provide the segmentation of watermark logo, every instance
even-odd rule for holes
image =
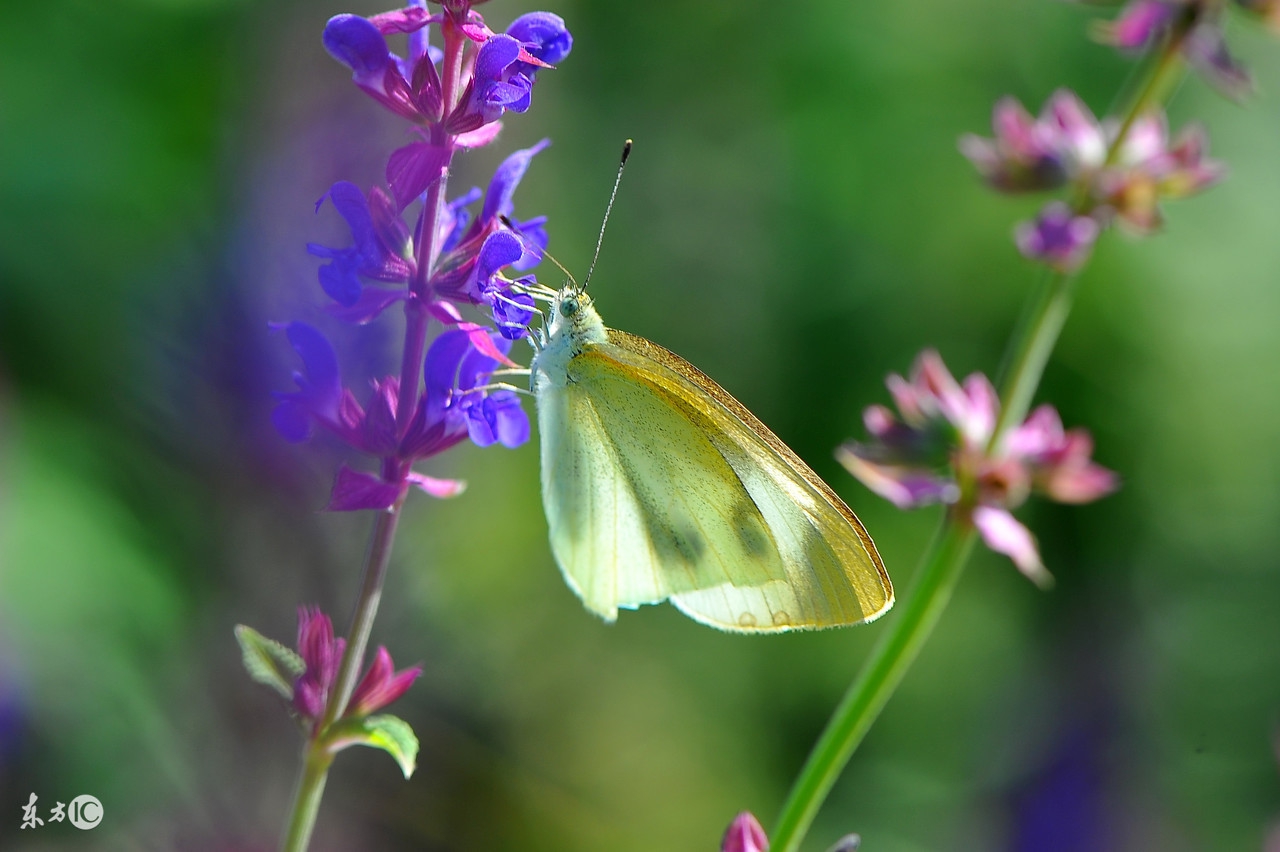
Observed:
[[[101,802],[93,795],[83,794],[72,800],[67,817],[73,826],[83,830],[92,829],[100,823],[104,814]]]
[[[102,803],[92,795],[84,794],[73,799],[68,809],[67,803],[57,802],[48,813],[48,823],[61,822],[65,819],[78,829],[86,830],[94,828],[102,821],[104,814]],[[38,816],[37,795],[33,792],[22,809],[23,814],[20,829],[43,827],[46,821]]]

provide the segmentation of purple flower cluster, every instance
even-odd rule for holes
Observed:
[[[316,608],[300,607],[298,615],[299,622],[297,650],[306,668],[295,681],[293,691],[293,708],[306,726],[312,729],[322,716],[336,680],[345,645],[345,639],[335,638],[331,620]],[[351,695],[343,718],[363,718],[387,706],[402,696],[422,673],[421,665],[395,672],[391,656],[385,647],[380,646],[371,665]]]
[[[391,306],[402,305],[407,321],[401,375],[371,378],[362,399],[342,383],[336,352],[318,328],[299,322],[277,324],[302,360],[303,369],[294,374],[297,391],[275,393],[274,425],[288,441],[310,438],[317,426],[380,462],[378,474],[341,468],[328,507],[332,510],[387,509],[403,499],[410,484],[440,498],[461,492],[461,482],[431,478],[411,470],[414,463],[442,452],[467,438],[479,445],[519,446],[529,439],[529,420],[514,392],[494,386],[490,377],[501,366],[516,366],[506,357],[512,341],[527,335],[534,302],[524,289],[534,284],[532,275],[510,280],[501,271],[509,267],[523,273],[540,262],[547,243],[545,216],[516,220],[513,196],[533,157],[550,143],[546,140],[510,155],[499,167],[483,195],[477,187],[450,201],[444,196],[451,163],[456,151],[488,144],[496,139],[504,114],[527,112],[538,72],[567,57],[573,40],[560,17],[543,11],[522,15],[503,33],[494,33],[467,0],[446,0],[433,15],[422,0],[408,7],[368,18],[346,14],[330,19],[322,37],[328,52],[351,69],[355,85],[392,113],[411,122],[415,140],[389,154],[385,171],[386,187],[361,188],[345,180],[334,184],[316,205],[329,201],[349,226],[351,244],[337,247],[309,244],[306,250],[324,261],[317,274],[332,317],[358,325],[373,321]],[[386,36],[408,34],[407,58],[392,53]],[[481,307],[486,324],[463,319],[468,304]],[[428,330],[433,320],[441,329],[427,347]],[[473,217],[468,206],[482,200],[479,214]],[[444,46],[429,44],[436,31]]]
[[[1022,572],[1041,585],[1050,581],[1031,533],[1010,514],[1034,491],[1062,503],[1084,503],[1098,499],[1118,487],[1117,475],[1091,461],[1093,442],[1085,430],[1065,430],[1056,411],[1049,404],[1039,407],[992,448],[1000,401],[987,377],[973,373],[962,384],[956,381],[934,350],[920,354],[908,380],[894,373],[886,381],[899,413],[878,405],[867,408],[863,416],[871,441],[846,443],[837,452],[842,463],[869,488],[904,509],[943,502],[968,515],[990,548],[1010,557]]]
[[[994,137],[989,139],[970,134],[960,139],[960,149],[991,187],[1009,193],[1057,189],[1070,184],[1078,188],[1078,199],[1072,206],[1060,201],[1050,202],[1034,221],[1020,224],[1015,231],[1015,241],[1023,254],[1064,272],[1072,271],[1086,260],[1100,231],[1117,221],[1133,232],[1146,235],[1161,225],[1158,201],[1192,195],[1220,180],[1226,172],[1221,164],[1207,158],[1207,137],[1200,126],[1189,126],[1171,141],[1164,115],[1153,111],[1136,118],[1119,138],[1120,125],[1113,121],[1099,121],[1079,98],[1070,91],[1060,90],[1051,97],[1038,117],[1034,117],[1015,100],[1007,97],[996,104],[993,116]]]

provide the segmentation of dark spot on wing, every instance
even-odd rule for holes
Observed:
[[[677,559],[691,565],[695,565],[701,561],[707,549],[707,542],[701,533],[691,524],[680,524],[669,528],[658,523],[650,522],[650,536],[660,555]]]
[[[754,505],[746,503],[741,503],[735,508],[732,518],[732,523],[745,552],[752,557],[762,556],[769,552],[771,544],[771,538],[761,519],[759,513]]]

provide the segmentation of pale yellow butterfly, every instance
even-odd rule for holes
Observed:
[[[606,328],[583,287],[571,283],[553,295],[531,367],[541,445],[541,482],[552,550],[566,580],[589,610],[612,622],[620,609],[668,600],[692,618],[723,630],[755,633],[831,627],[870,621],[885,613],[894,602],[891,581],[871,539],[857,517],[823,480],[748,410],[700,370],[673,353],[641,337]]]

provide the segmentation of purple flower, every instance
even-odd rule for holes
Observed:
[[[275,327],[284,329],[288,340],[303,361],[303,371],[292,373],[299,390],[291,393],[274,392],[277,403],[272,415],[273,424],[286,440],[296,443],[306,440],[312,433],[312,421],[331,422],[336,420],[343,393],[336,355],[327,339],[312,326],[298,322]]]
[[[537,217],[521,222],[512,218],[514,193],[534,157],[551,143],[545,138],[533,146],[514,152],[499,165],[484,195],[484,202],[479,217],[469,222],[461,208],[454,208],[443,243],[446,248],[431,279],[431,290],[444,298],[464,300],[476,304],[493,304],[487,293],[495,287],[489,281],[499,269],[509,265],[522,272],[539,263],[547,244],[545,217]],[[502,246],[490,247],[484,270],[479,270],[479,261],[490,238],[504,233]],[[514,231],[501,221],[505,217]],[[474,195],[467,195],[466,200],[474,200]],[[504,241],[514,238],[514,243]]]
[[[553,66],[567,57],[572,49],[573,39],[560,16],[547,12],[531,12],[518,17],[507,29],[507,34],[519,42],[525,54],[536,62],[517,60],[511,70],[512,79],[520,79],[525,90],[531,90],[539,68]]]
[[[337,15],[327,23],[322,41],[330,54],[350,68],[355,84],[385,107],[414,123],[414,138],[391,153],[384,169],[388,191],[375,187],[366,194],[350,182],[337,182],[326,195],[348,224],[352,244],[336,247],[309,244],[308,251],[324,260],[317,273],[332,314],[349,322],[368,323],[397,302],[405,302],[409,345],[416,351],[427,334],[427,320],[437,320],[446,327],[428,346],[418,387],[402,387],[400,377],[375,378],[360,399],[342,384],[334,349],[318,330],[301,322],[281,325],[304,364],[294,375],[296,391],[277,393],[273,422],[287,440],[305,441],[317,425],[378,462],[376,473],[341,467],[328,502],[329,510],[384,509],[398,504],[413,485],[437,497],[459,494],[464,484],[413,472],[412,465],[468,439],[479,445],[518,446],[528,440],[530,427],[518,397],[505,387],[488,385],[497,365],[517,366],[506,357],[512,341],[525,336],[536,306],[526,289],[537,284],[532,275],[513,281],[501,275],[506,268],[524,271],[539,263],[547,243],[544,218],[515,219],[513,194],[533,158],[550,143],[547,139],[509,156],[496,171],[476,219],[465,208],[481,197],[478,189],[418,215],[415,228],[407,227],[401,213],[415,200],[438,197],[429,191],[441,183],[457,150],[487,144],[497,137],[502,113],[527,111],[538,71],[568,56],[573,39],[559,16],[533,12],[516,19],[508,33],[495,34],[472,8],[473,0],[443,0],[433,15],[425,0],[412,0],[407,7],[368,17]],[[496,330],[464,320],[458,302],[486,306]],[[386,38],[408,35],[408,58],[393,54]],[[443,52],[428,43],[433,23],[446,41]],[[417,364],[405,370],[418,381]]]
[[[420,58],[408,69],[403,60],[391,53],[382,30],[371,20],[353,14],[340,14],[330,19],[324,30],[323,41],[326,50],[336,59],[352,69],[354,83],[368,95],[396,114],[419,123],[438,121],[441,108],[440,82],[429,55]],[[409,83],[411,79],[420,84],[415,88]]]
[[[1112,22],[1095,25],[1095,32],[1099,40],[1125,51],[1137,51],[1151,48],[1177,30],[1180,34],[1179,46],[1184,58],[1224,94],[1238,101],[1252,92],[1253,82],[1250,74],[1228,51],[1223,30],[1223,15],[1225,10],[1220,0],[1129,0]],[[1270,0],[1236,0],[1238,6],[1257,15],[1256,7],[1275,4]],[[1274,8],[1261,11],[1263,18],[1275,15]]]
[[[334,684],[345,647],[345,639],[335,638],[331,620],[316,607],[300,607],[298,613],[298,627],[297,650],[306,667],[303,673],[294,684],[293,706],[302,718],[313,723],[321,717],[328,700],[330,690]]]
[[[992,450],[990,446],[999,414],[999,401],[988,379],[973,373],[961,384],[954,379],[936,352],[929,350],[918,356],[909,381],[893,374],[886,381],[902,419],[883,406],[871,406],[864,415],[871,441],[846,443],[837,450],[838,459],[867,486],[904,509],[939,502],[953,505],[969,517],[989,548],[1010,557],[1023,573],[1042,586],[1051,580],[1041,561],[1033,535],[1010,513],[1034,491],[1059,502],[1082,503],[1095,500],[1118,488],[1117,475],[1091,461],[1092,441],[1084,430],[1064,431],[1055,409],[1042,405]]]
[[[315,607],[299,607],[297,650],[305,666],[304,673],[295,680],[293,694],[293,707],[307,728],[313,727],[323,715],[336,679],[346,645],[345,640],[335,636],[330,618]],[[422,671],[421,665],[396,672],[390,655],[385,647],[379,647],[373,662],[351,696],[342,718],[362,718],[383,708],[402,696]]]
[[[744,811],[737,815],[728,828],[722,840],[721,852],[767,852],[769,843],[764,831],[757,819],[749,812]]]
[[[572,48],[572,37],[560,17],[550,13],[541,12],[527,14],[516,20],[506,34],[490,34],[478,51],[466,96],[446,122],[449,133],[467,133],[497,121],[505,111],[523,113],[529,108],[532,90],[538,69],[548,67],[566,57]]]
[[[422,672],[422,666],[415,666],[396,672],[391,656],[384,646],[379,646],[372,664],[353,692],[345,715],[356,718],[361,718],[376,712],[392,703],[404,694]]]
[[[1103,42],[1125,50],[1143,49],[1150,46],[1163,36],[1184,4],[1175,0],[1133,0],[1124,6],[1114,21],[1109,23],[1101,22],[1095,27],[1097,38]]]
[[[481,447],[497,442],[511,448],[523,444],[529,437],[529,421],[515,396],[506,391],[491,394],[482,388],[512,342],[469,323],[436,336],[424,360],[425,391],[411,420],[402,435],[396,421],[400,382],[393,376],[374,382],[369,403],[363,408],[350,391],[342,388],[336,357],[329,342],[314,328],[298,321],[283,326],[293,346],[303,358],[305,373],[295,373],[298,392],[276,394],[278,404],[272,420],[286,440],[305,441],[317,423],[360,452],[397,463],[387,469],[397,474],[391,478],[355,471],[344,466],[339,472],[327,508],[333,511],[388,508],[401,498],[409,485],[416,485],[433,496],[451,496],[461,491],[461,484],[410,473],[409,464],[435,455],[470,437]]]
[[[307,245],[307,252],[330,261],[319,268],[319,279],[324,292],[345,308],[351,308],[361,302],[364,289],[361,277],[388,283],[404,283],[410,279],[415,269],[409,232],[385,193],[374,187],[367,196],[354,184],[340,180],[317,203],[317,210],[327,197],[346,221],[355,244],[339,250],[311,243]],[[385,297],[376,294],[375,301],[381,302]]]
[[[1015,241],[1020,251],[1027,257],[1044,263],[1055,269],[1066,272],[1075,270],[1088,258],[1099,232],[1099,226],[1093,217],[1078,215],[1064,202],[1053,202],[1045,206],[1035,221],[1022,223],[1015,228]]]

